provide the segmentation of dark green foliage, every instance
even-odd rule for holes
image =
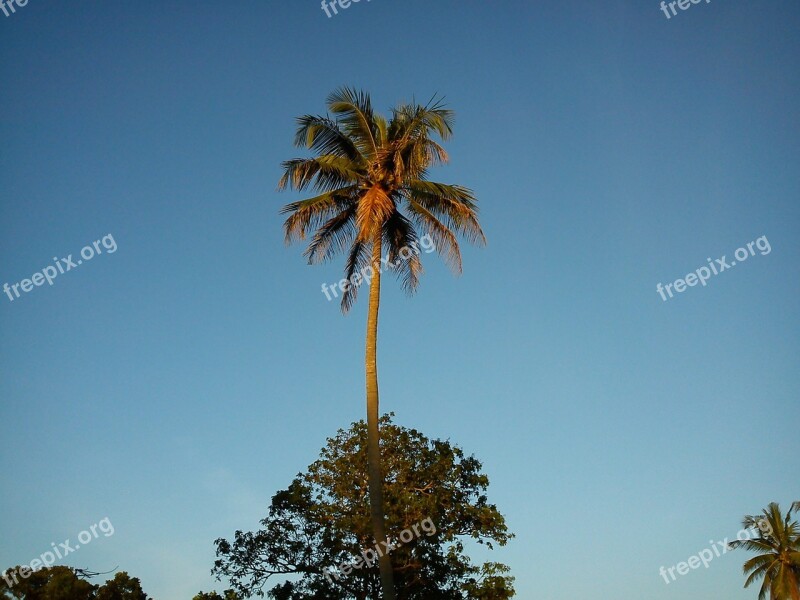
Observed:
[[[151,600],[142,590],[138,579],[129,577],[125,572],[117,573],[115,577],[101,586],[91,584],[80,576],[84,574],[82,571],[62,566],[55,566],[34,571],[28,578],[17,577],[16,583],[10,578],[12,583],[10,586],[4,579],[0,579],[0,598],[18,600]],[[11,569],[19,574],[19,566]]]
[[[138,578],[130,578],[126,572],[121,572],[116,574],[114,578],[98,589],[96,600],[148,600],[147,595],[143,592]]]
[[[380,598],[380,580],[377,566],[357,568],[339,580],[325,577],[322,570],[356,560],[362,551],[374,545],[367,493],[366,424],[358,421],[348,431],[340,430],[305,474],[299,474],[288,488],[275,494],[262,529],[255,532],[236,531],[233,541],[216,540],[218,557],[213,571],[219,578],[228,577],[234,589],[243,596],[263,596],[271,576],[282,580],[265,593],[276,600],[339,600]],[[492,563],[474,566],[465,552],[465,542],[505,545],[510,538],[503,516],[487,499],[488,477],[481,472],[481,463],[447,441],[430,440],[418,431],[392,424],[390,415],[381,418],[381,447],[386,473],[385,497],[387,530],[393,541],[403,531],[430,518],[436,528],[434,535],[422,534],[391,553],[398,600],[502,600],[513,597],[513,580],[504,564]]]
[[[800,512],[800,501],[792,503],[785,516],[777,503],[770,503],[761,515],[746,515],[743,521],[743,527],[756,531],[756,537],[748,540],[737,540],[728,545],[733,548],[742,548],[758,554],[744,563],[743,572],[748,576],[743,587],[747,587],[761,579],[762,583],[759,592],[759,600],[800,600],[800,524],[793,517],[793,513]]]
[[[236,593],[231,590],[226,590],[224,596],[220,596],[216,591],[209,593],[201,592],[194,596],[193,600],[240,600],[240,597]]]

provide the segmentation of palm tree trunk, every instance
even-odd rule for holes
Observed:
[[[800,582],[798,581],[798,577],[792,569],[788,566],[789,572],[790,585],[791,587],[790,592],[793,600],[800,600]]]
[[[380,285],[381,231],[378,227],[373,243],[372,267],[374,271],[370,286],[365,355],[368,436],[367,447],[369,495],[372,525],[375,540],[379,543],[386,540],[383,505],[383,482],[379,436],[379,397],[377,371],[377,333],[380,296]],[[391,557],[384,553],[379,559],[380,574],[384,600],[395,600],[395,595]]]

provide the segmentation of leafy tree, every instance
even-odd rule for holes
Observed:
[[[770,503],[759,516],[746,515],[742,525],[747,529],[756,529],[756,537],[748,540],[738,540],[728,544],[733,548],[740,547],[759,554],[744,563],[743,572],[747,576],[744,586],[746,588],[756,581],[763,579],[759,594],[759,600],[766,600],[768,593],[770,600],[800,600],[800,526],[796,520],[792,520],[793,512],[800,511],[800,500],[792,504],[784,517],[778,503]]]
[[[209,593],[201,592],[194,596],[193,600],[240,600],[240,598],[234,591],[230,590],[226,590],[224,596],[220,596],[216,591]]]
[[[130,578],[126,572],[121,572],[116,574],[114,578],[108,581],[98,589],[96,596],[96,600],[150,600],[147,595],[142,591],[139,578]]]
[[[346,313],[354,302],[360,285],[371,280],[370,288],[365,359],[368,427],[369,495],[373,532],[376,539],[384,539],[385,531],[381,458],[379,448],[379,398],[377,374],[377,332],[383,247],[387,250],[391,266],[408,292],[414,292],[423,268],[418,254],[407,250],[420,242],[418,229],[430,235],[436,249],[456,272],[461,271],[461,256],[455,233],[464,234],[469,241],[483,243],[485,238],[477,219],[476,197],[465,187],[432,182],[427,179],[429,167],[448,162],[447,152],[432,137],[448,140],[452,132],[453,113],[437,100],[424,105],[405,103],[394,108],[390,120],[373,112],[369,94],[342,87],[327,98],[328,109],[335,117],[306,115],[299,118],[295,145],[311,150],[316,156],[285,161],[279,189],[292,188],[302,191],[312,187],[318,195],[285,205],[282,212],[290,214],[284,225],[287,243],[306,237],[310,230],[316,231],[305,253],[310,264],[326,261],[347,248],[345,275],[349,282],[342,291],[341,308]],[[395,599],[390,557],[379,559],[385,600]]]
[[[52,566],[35,571],[26,578],[18,577],[16,583],[10,576],[11,584],[0,578],[0,598],[19,600],[151,600],[142,590],[138,579],[129,577],[126,572],[117,573],[115,577],[101,586],[93,585],[84,578],[100,574],[64,566]],[[19,573],[19,567],[15,567],[12,571]]]
[[[318,460],[273,497],[268,516],[261,521],[263,528],[255,532],[237,531],[232,541],[217,539],[217,558],[212,572],[219,578],[228,577],[233,588],[244,597],[265,596],[264,587],[275,576],[282,580],[266,592],[273,600],[376,600],[381,598],[382,583],[378,567],[357,560],[376,543],[372,535],[368,494],[367,426],[362,420],[328,440]],[[511,537],[501,514],[487,499],[488,478],[481,470],[481,462],[446,441],[429,439],[418,431],[393,424],[390,415],[381,419],[383,454],[385,458],[387,522],[392,541],[404,542],[392,552],[397,597],[403,600],[505,600],[514,596],[513,581],[506,566],[495,562],[475,566],[464,551],[467,539],[492,548],[494,543],[504,546]],[[348,574],[330,571],[337,566],[353,562],[362,563]],[[403,533],[416,527],[418,532],[410,539]]]
[[[57,566],[45,568],[30,573],[28,577],[23,578],[19,575],[21,566],[17,566],[10,570],[17,574],[16,582],[11,576],[7,576],[11,584],[4,579],[0,579],[0,591],[3,599],[26,600],[91,600],[95,598],[96,586],[79,577],[74,569],[63,566]]]

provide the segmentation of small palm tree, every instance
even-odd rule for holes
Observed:
[[[278,189],[315,190],[316,196],[286,205],[281,212],[289,215],[284,224],[286,243],[305,238],[311,230],[315,232],[305,253],[309,264],[324,262],[347,249],[345,272],[347,284],[342,291],[341,308],[345,313],[352,307],[361,283],[370,283],[365,359],[368,435],[367,449],[370,509],[375,540],[385,540],[381,461],[379,435],[379,401],[377,371],[377,333],[383,249],[387,250],[387,264],[410,294],[417,288],[422,269],[418,250],[422,230],[452,269],[461,272],[461,254],[455,234],[463,234],[470,242],[485,243],[485,238],[477,219],[476,198],[468,188],[429,181],[427,175],[430,167],[448,162],[447,152],[433,138],[448,139],[452,132],[453,113],[435,98],[427,104],[405,103],[395,107],[389,120],[373,111],[369,94],[342,87],[327,98],[329,116],[300,116],[294,145],[311,150],[316,156],[286,161]],[[384,599],[395,600],[391,559],[385,554],[379,561]]]
[[[738,540],[728,544],[732,548],[740,547],[759,554],[744,563],[743,571],[747,578],[743,587],[748,588],[754,581],[764,578],[759,593],[759,600],[766,600],[769,593],[769,600],[800,600],[800,526],[796,520],[792,522],[792,513],[800,510],[800,500],[792,504],[784,517],[777,503],[772,503],[758,516],[746,515],[742,525],[747,529],[757,529],[757,537],[747,540]]]

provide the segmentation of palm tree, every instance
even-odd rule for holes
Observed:
[[[745,529],[757,529],[757,537],[747,540],[739,540],[729,543],[730,548],[741,547],[760,554],[743,563],[743,573],[748,576],[743,587],[749,587],[753,582],[763,578],[758,600],[766,600],[768,592],[770,600],[800,600],[800,526],[796,520],[792,522],[792,513],[800,510],[800,500],[793,503],[784,517],[777,503],[770,503],[759,516],[746,515],[742,523]]]
[[[286,243],[304,239],[311,230],[315,231],[304,254],[310,264],[325,262],[346,248],[345,278],[349,282],[342,291],[341,308],[345,314],[353,305],[360,285],[366,281],[370,285],[365,356],[368,438],[367,446],[370,510],[375,540],[385,540],[381,461],[379,435],[379,398],[377,372],[377,334],[380,293],[382,253],[386,248],[389,268],[395,272],[407,293],[416,290],[422,270],[419,252],[408,251],[420,245],[419,231],[425,232],[447,264],[456,272],[461,272],[461,255],[455,233],[474,243],[485,244],[485,237],[478,222],[476,199],[470,189],[427,180],[428,168],[448,162],[447,152],[432,137],[448,140],[452,132],[453,113],[435,98],[427,104],[403,103],[393,109],[389,120],[373,112],[369,94],[343,87],[328,96],[328,116],[300,116],[294,145],[311,150],[316,156],[285,161],[278,189],[315,190],[316,196],[286,205],[281,212],[289,215],[284,224]],[[391,558],[384,554],[379,563],[384,599],[395,600]]]

